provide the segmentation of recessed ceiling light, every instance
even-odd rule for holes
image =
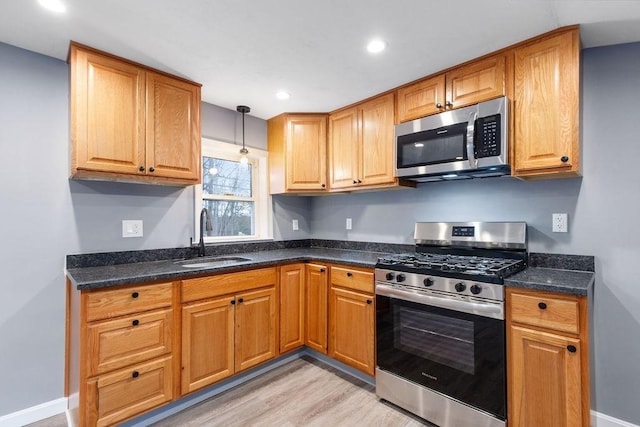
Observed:
[[[289,97],[291,96],[289,92],[285,91],[280,91],[276,93],[276,95],[277,99],[284,100],[291,98]]]
[[[47,9],[58,13],[62,13],[66,11],[66,6],[59,0],[38,0],[38,3],[43,7]]]
[[[367,46],[367,51],[373,54],[376,54],[382,52],[386,47],[386,42],[380,39],[375,39],[371,41],[370,41]]]

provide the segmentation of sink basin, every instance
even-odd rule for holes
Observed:
[[[185,268],[200,268],[217,267],[226,265],[230,265],[243,262],[250,261],[250,258],[238,257],[219,257],[213,258],[207,257],[205,258],[199,258],[177,261],[176,263]]]

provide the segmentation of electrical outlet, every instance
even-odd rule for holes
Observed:
[[[352,228],[352,218],[346,218],[346,230],[351,230]]]
[[[568,213],[553,213],[552,216],[552,232],[566,233],[568,230]]]
[[[297,219],[293,219],[292,222],[292,230],[294,231],[298,231],[299,229],[299,224]]]
[[[122,238],[137,237],[143,237],[143,220],[122,220]]]

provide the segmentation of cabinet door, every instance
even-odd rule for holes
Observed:
[[[329,120],[330,125],[329,138],[330,189],[335,189],[352,187],[358,185],[359,149],[359,140],[360,142],[358,108],[352,108],[330,115]]]
[[[509,413],[509,425],[515,427],[537,426],[542,427],[582,427],[581,345],[578,339],[517,326],[511,326],[509,333],[509,399],[508,403]]]
[[[374,375],[375,362],[374,357],[374,311],[373,296],[357,292],[349,291],[332,286],[330,294],[330,331],[329,356],[354,367],[369,375]]]
[[[72,175],[76,174],[78,170],[108,172],[131,174],[141,174],[139,168],[145,165],[145,73],[143,69],[91,51],[84,50],[72,45],[70,58],[71,70],[71,99]]]
[[[281,354],[304,345],[304,316],[305,294],[304,295],[305,264],[293,264],[280,267],[280,300],[279,309],[280,333],[279,348]]]
[[[506,94],[506,55],[502,54],[468,64],[464,66],[458,67],[446,73],[446,100],[448,108],[459,108],[502,96]]]
[[[182,395],[216,382],[233,374],[234,370],[234,300],[232,296],[185,305],[182,310]]]
[[[276,298],[275,287],[239,294],[236,298],[236,327],[235,348],[236,372],[241,371],[273,358],[277,355],[276,338]]]
[[[515,52],[515,109],[514,120],[515,136],[514,147],[515,153],[514,174],[520,176],[526,175],[564,173],[577,173],[579,169],[579,142],[578,138],[579,112],[579,44],[578,31],[574,30],[518,48]]]
[[[327,319],[328,315],[327,304],[328,292],[327,267],[323,265],[306,264],[306,309],[305,342],[306,346],[327,355]]]
[[[445,96],[445,76],[443,74],[400,88],[397,92],[398,122],[405,122],[439,112],[444,108]]]
[[[394,182],[394,121],[394,94],[389,94],[364,103],[360,107],[360,126],[361,144],[359,161],[360,165],[358,177],[358,183],[362,185],[370,185],[385,184]]]
[[[311,115],[297,116],[293,115],[286,118],[286,157],[286,190],[321,190],[326,188],[326,146],[327,142],[326,131],[327,122],[325,115]]]

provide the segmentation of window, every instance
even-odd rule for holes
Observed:
[[[204,229],[206,243],[226,241],[267,239],[272,238],[270,197],[268,193],[267,152],[253,148],[249,149],[249,161],[246,165],[240,162],[239,146],[203,138],[202,143],[202,184],[197,186],[195,192],[195,240],[199,240],[200,224],[200,215],[202,208],[207,208],[211,221],[211,230]]]

